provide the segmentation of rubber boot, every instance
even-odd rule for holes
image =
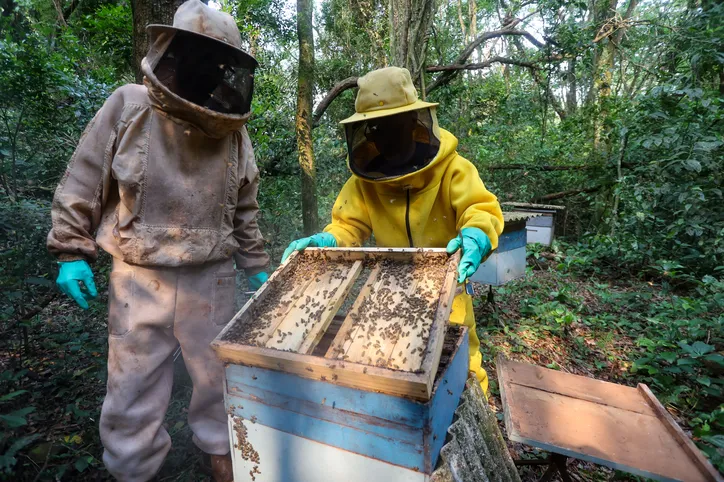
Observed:
[[[225,455],[211,455],[210,458],[212,477],[215,482],[233,482],[233,470],[231,457],[230,453]]]

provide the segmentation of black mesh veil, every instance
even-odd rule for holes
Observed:
[[[440,146],[434,109],[426,108],[393,115],[347,124],[345,128],[350,168],[356,175],[366,179],[377,180],[390,179],[412,173],[425,167],[435,158]]]
[[[183,32],[178,32],[153,71],[161,83],[181,97],[198,105],[218,112],[243,115],[250,111],[253,92],[254,73],[256,64],[251,57],[246,58],[240,55],[231,48],[213,40]]]

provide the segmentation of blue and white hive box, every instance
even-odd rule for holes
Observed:
[[[468,346],[466,329],[447,327],[455,291],[459,253],[450,256],[441,248],[314,248],[292,254],[251,298],[211,344],[219,357],[226,362],[225,397],[236,480],[283,481],[366,481],[370,476],[386,480],[424,481],[431,474],[467,377]]]
[[[431,399],[426,402],[338,385],[269,369],[230,364],[226,366],[225,403],[227,409],[235,481],[282,482],[426,482],[435,466],[468,375],[468,337],[466,328],[450,326],[448,332]]]

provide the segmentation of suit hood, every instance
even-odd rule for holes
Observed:
[[[223,138],[233,132],[238,131],[248,122],[251,112],[242,114],[222,113],[196,104],[185,99],[171,91],[167,85],[160,81],[155,72],[156,67],[168,49],[177,33],[173,31],[164,31],[157,34],[147,54],[142,61],[141,68],[144,78],[144,83],[148,90],[149,96],[154,107],[163,114],[175,119],[192,124],[209,137],[216,138]]]

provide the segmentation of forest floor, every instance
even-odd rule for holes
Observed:
[[[493,303],[481,285],[475,303],[484,362],[491,377],[491,403],[501,411],[493,361],[499,351],[510,358],[631,386],[641,381],[649,385],[685,430],[715,441],[722,435],[714,429],[724,409],[713,388],[721,370],[721,357],[705,339],[697,344],[675,343],[677,332],[684,340],[692,338],[678,328],[672,333],[672,319],[687,321],[710,331],[720,325],[722,313],[698,298],[680,297],[654,283],[636,280],[581,276],[541,259],[532,261],[536,269],[530,269],[525,278],[493,290]],[[105,316],[107,298],[103,294],[85,313],[60,296],[27,325],[27,347],[19,336],[0,344],[0,387],[11,387],[7,395],[0,396],[2,412],[14,411],[3,419],[0,436],[11,441],[17,449],[0,456],[0,479],[23,481],[58,480],[109,480],[101,460],[102,450],[98,434],[98,418],[105,390],[107,346]],[[174,443],[157,481],[200,481],[211,480],[202,471],[199,452],[193,444],[185,413],[192,389],[179,358],[175,387],[165,423]],[[626,480],[629,476],[576,460],[569,466],[575,480]],[[668,373],[665,367],[690,366],[697,368],[689,384],[683,385],[678,373]],[[536,450],[513,443],[510,448],[516,458],[542,456]],[[521,468],[521,475],[524,481],[538,480],[544,468]],[[705,358],[714,360],[702,369],[688,360],[701,361]],[[709,446],[709,451],[721,465],[721,453]],[[651,351],[663,356],[660,361],[646,355]],[[99,293],[106,293],[106,287],[101,280]]]

